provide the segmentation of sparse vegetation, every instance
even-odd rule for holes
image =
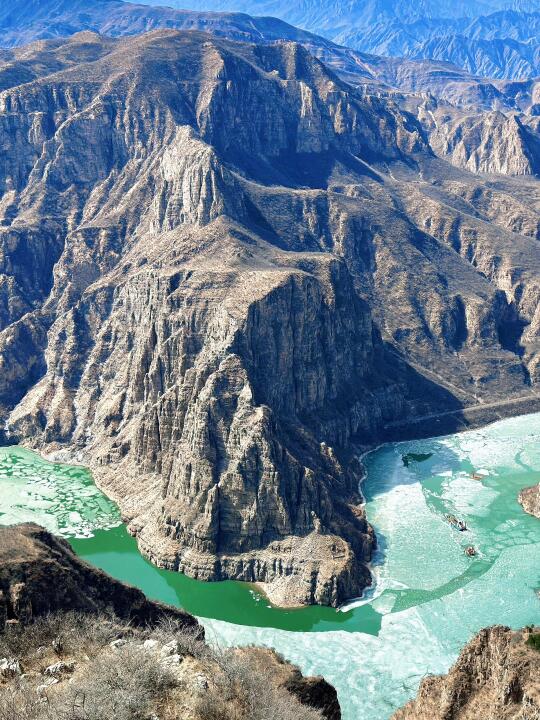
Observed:
[[[539,652],[540,652],[540,633],[530,633],[526,641],[526,644],[534,649]]]
[[[68,613],[40,619],[28,626],[8,625],[0,638],[0,657],[17,659],[21,666],[21,675],[0,678],[0,720],[177,720],[322,720],[320,712],[305,706],[276,682],[272,682],[249,657],[249,651],[213,648],[206,644],[196,630],[188,631],[173,620],[165,620],[155,628],[141,630],[104,616],[98,617]],[[50,668],[59,663],[68,668],[64,675],[59,671],[51,676]]]
[[[321,714],[317,711],[302,705],[297,699],[268,679],[255,667],[246,654],[234,649],[223,651],[213,651],[211,661],[222,671],[212,675],[206,693],[201,693],[197,700],[196,710],[199,720],[320,720]]]

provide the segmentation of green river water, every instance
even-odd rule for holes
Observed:
[[[224,644],[256,644],[274,647],[308,674],[322,674],[337,687],[345,720],[383,720],[414,694],[424,674],[445,672],[456,657],[461,646],[481,627],[497,623],[518,627],[540,621],[540,521],[524,513],[517,501],[518,490],[540,479],[540,414],[502,421],[484,429],[441,438],[386,445],[365,457],[367,476],[364,486],[367,514],[376,531],[380,546],[373,564],[374,585],[363,598],[338,611],[315,607],[296,610],[278,610],[248,585],[230,582],[204,584],[178,574],[157,569],[138,554],[136,544],[120,521],[116,507],[97,490],[87,469],[49,462],[20,447],[0,448],[0,523],[9,524],[31,519],[68,538],[78,555],[120,579],[138,586],[150,597],[181,606],[201,618],[209,639]],[[469,529],[463,534],[452,528],[445,518],[449,513],[465,521]],[[465,556],[464,548],[472,544],[479,554],[472,558]]]

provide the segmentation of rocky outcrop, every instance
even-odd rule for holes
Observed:
[[[297,43],[258,44],[236,43],[199,33],[167,31],[116,41],[88,33],[18,51],[8,59],[0,101],[0,139],[5,150],[0,164],[2,275],[7,298],[0,319],[0,407],[5,435],[62,459],[74,458],[91,466],[99,485],[116,500],[143,552],[156,563],[208,581],[229,578],[261,583],[272,601],[290,605],[316,602],[333,605],[360,593],[369,581],[368,564],[374,541],[357,492],[362,469],[350,449],[391,437],[398,427],[425,419],[430,429],[454,430],[470,422],[463,409],[502,412],[512,398],[533,404],[537,362],[539,249],[533,231],[536,207],[522,196],[522,185],[510,180],[502,192],[436,158],[418,122],[388,98],[369,96],[342,81]]]
[[[522,490],[519,494],[519,501],[526,512],[540,519],[540,485],[536,485]]]
[[[458,720],[498,718],[506,720],[532,720],[540,715],[540,656],[538,650],[526,642],[533,632],[529,629],[516,633],[505,627],[496,626],[481,631],[463,650],[458,660],[446,676],[425,678],[422,682],[416,699],[394,714],[392,720],[423,720],[429,718],[435,720],[451,718]]]
[[[125,585],[79,559],[71,549],[68,543],[34,524],[25,524],[12,527],[0,527],[0,632],[7,622],[27,623],[52,613],[73,611],[96,615],[109,614],[119,619],[141,626],[156,624],[161,620],[168,619],[189,631],[205,634],[194,618],[182,611],[146,599],[142,592],[136,588]]]
[[[240,651],[249,653],[249,660],[254,671],[264,677],[270,676],[279,686],[300,700],[302,704],[316,709],[321,712],[322,716],[328,720],[341,720],[341,711],[336,690],[321,677],[304,677],[297,668],[286,662],[277,654],[264,648],[251,647]]]
[[[443,107],[431,110],[427,104],[420,109],[420,114],[429,130],[431,145],[437,154],[448,159],[455,165],[475,173],[486,173],[518,176],[523,175],[537,175],[540,167],[540,137],[534,128],[529,127],[527,120],[516,114],[506,114],[502,112],[493,112],[468,114],[453,108]]]
[[[122,584],[78,559],[67,544],[33,523],[0,528],[0,711],[7,717],[30,717],[34,720],[56,720],[78,711],[84,697],[84,715],[108,718],[112,712],[127,720],[137,717],[157,717],[155,711],[183,720],[205,720],[209,715],[245,719],[270,715],[288,720],[340,720],[341,712],[335,689],[320,677],[304,677],[298,669],[267,648],[213,649],[204,642],[204,632],[195,619],[183,611],[148,600],[139,590]]]

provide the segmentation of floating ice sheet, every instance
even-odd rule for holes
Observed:
[[[121,522],[118,510],[96,487],[88,470],[82,467],[48,462],[35,453],[17,446],[0,448],[0,523],[9,524],[31,521],[40,524],[56,534],[66,537],[89,537],[95,529],[105,529],[118,526]]]

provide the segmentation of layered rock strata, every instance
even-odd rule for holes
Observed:
[[[362,470],[351,449],[384,439],[406,424],[423,421],[428,431],[463,427],[475,407],[504,413],[509,399],[536,403],[540,253],[537,246],[538,212],[517,180],[488,184],[435,158],[420,123],[388,99],[368,96],[340,80],[301,47],[288,41],[262,46],[225,41],[199,33],[160,32],[116,42],[89,33],[29,48],[27,57],[11,59],[0,100],[1,281],[0,286],[0,408],[6,437],[91,466],[101,487],[117,501],[143,552],[159,564],[209,581],[230,578],[260,582],[274,602],[337,604],[365,588],[373,540],[357,491]],[[23,70],[32,59],[32,78]]]
[[[422,682],[416,699],[394,714],[392,720],[423,720],[429,718],[436,720],[451,718],[459,720],[498,718],[502,720],[533,720],[540,716],[540,652],[526,641],[535,633],[531,629],[515,632],[505,627],[497,626],[483,630],[463,649],[458,660],[446,676],[425,678]]]

